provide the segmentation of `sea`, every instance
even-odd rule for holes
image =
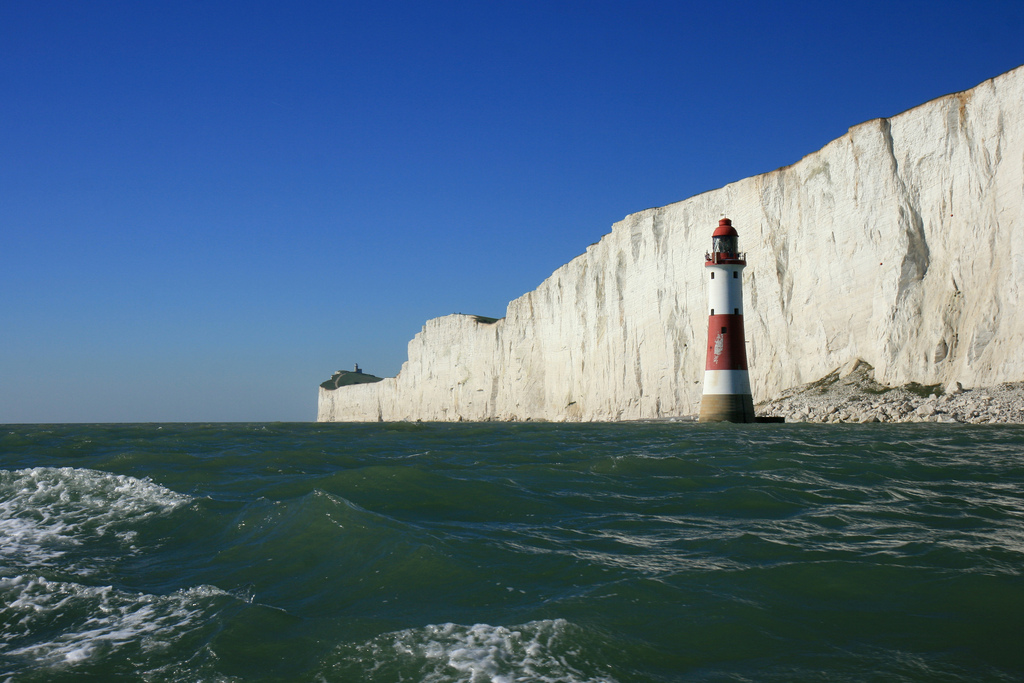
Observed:
[[[1024,426],[879,423],[867,425],[639,423],[602,424],[234,423],[0,425],[0,681],[230,681],[543,683],[721,681],[1024,681]]]

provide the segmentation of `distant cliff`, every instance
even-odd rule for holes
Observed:
[[[409,344],[409,358],[397,376],[375,383],[320,390],[318,420],[621,420],[687,415],[698,412],[705,356],[707,315],[703,257],[719,217],[731,217],[749,264],[744,274],[746,335],[755,402],[774,397],[785,389],[820,378],[859,357],[875,367],[875,380],[885,384],[960,382],[968,388],[1024,378],[1024,73],[1024,66],[964,92],[945,96],[891,118],[868,121],[795,164],[672,204],[627,216],[585,253],[556,271],[535,290],[511,302],[502,320],[456,315],[430,320]]]

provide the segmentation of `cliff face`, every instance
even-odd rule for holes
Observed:
[[[961,382],[966,388],[1024,379],[1024,71],[1023,66],[967,91],[943,97],[888,119],[870,120],[795,164],[666,206],[629,215],[582,255],[557,270],[535,290],[510,303],[505,318],[494,323],[461,314],[430,320],[409,344],[409,357],[398,376],[372,384],[320,390],[318,420],[619,420],[694,414],[699,410],[705,355],[707,315],[703,257],[719,217],[731,217],[748,260],[744,276],[745,324],[754,400],[763,401],[788,388],[817,379],[857,357],[875,366],[875,378],[884,384]]]

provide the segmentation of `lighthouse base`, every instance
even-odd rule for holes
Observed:
[[[755,422],[754,406],[751,394],[703,394],[699,418],[699,422],[720,422],[724,421],[738,423],[750,423]]]

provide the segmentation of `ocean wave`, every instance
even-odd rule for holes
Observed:
[[[582,652],[583,629],[562,619],[535,621],[512,627],[478,624],[470,626],[449,623],[402,630],[383,634],[363,644],[346,644],[339,648],[337,661],[322,676],[328,680],[415,680],[428,683],[509,683],[528,680],[549,683],[610,683],[615,680],[604,673],[587,671],[595,667]]]
[[[42,668],[51,670],[97,662],[123,650],[145,655],[150,661],[183,637],[198,630],[210,628],[212,614],[222,605],[240,599],[213,586],[194,587],[163,596],[125,592],[109,586],[99,587],[86,586],[71,582],[51,581],[39,576],[20,575],[15,577],[0,579],[0,593],[4,606],[0,611],[3,627],[0,631],[0,654],[10,663],[18,662],[37,671]]]
[[[122,551],[133,550],[137,531],[132,528],[140,521],[163,514],[190,502],[191,498],[165,488],[149,480],[87,469],[38,467],[11,471],[0,469],[0,563],[21,570],[56,564],[69,550],[100,538],[113,539]],[[62,571],[74,574],[90,574],[96,570],[88,564],[62,562]]]

